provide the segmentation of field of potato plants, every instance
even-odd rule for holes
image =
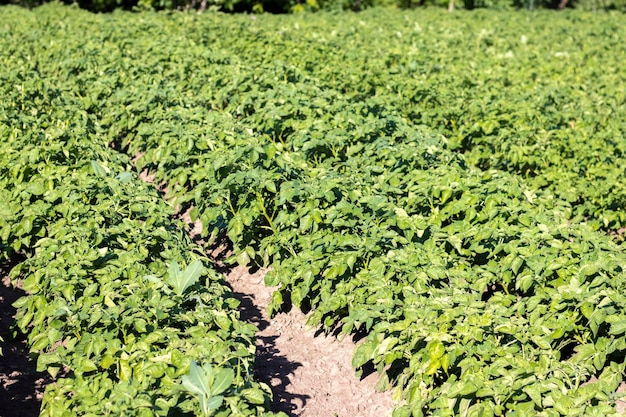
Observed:
[[[269,308],[273,315],[292,307],[310,313],[308,323],[340,337],[362,337],[352,361],[356,373],[372,367],[380,374],[378,389],[394,391],[394,416],[607,416],[616,414],[626,360],[626,15],[609,13],[483,11],[447,13],[438,9],[371,9],[361,13],[269,16],[176,13],[94,14],[52,3],[31,11],[11,6],[0,7],[0,259],[13,265],[10,275],[28,294],[17,301],[16,325],[25,335],[38,366],[56,378],[43,397],[41,416],[270,416],[271,388],[254,379],[254,325],[241,321],[234,298],[205,252],[226,238],[234,249],[229,262],[270,268],[264,283],[278,287]],[[174,210],[179,209],[202,223],[203,247],[192,242]],[[154,179],[151,185],[139,179],[140,171]],[[154,185],[167,190],[163,199]]]

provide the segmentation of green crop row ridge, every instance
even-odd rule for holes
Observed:
[[[254,380],[255,327],[239,320],[236,301],[218,273],[213,270],[199,248],[192,244],[181,222],[174,220],[172,208],[158,195],[154,187],[140,180],[127,157],[110,148],[101,130],[81,107],[79,92],[52,79],[41,78],[14,67],[16,58],[3,47],[0,59],[7,72],[2,72],[0,115],[0,260],[23,260],[10,271],[14,283],[20,282],[26,295],[17,301],[16,326],[26,334],[31,353],[37,358],[37,371],[47,371],[56,379],[46,389],[41,408],[41,416],[200,416],[269,416],[270,389]]]

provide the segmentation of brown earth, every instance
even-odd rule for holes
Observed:
[[[333,336],[327,336],[305,326],[306,316],[294,307],[287,313],[281,313],[272,318],[267,317],[266,309],[271,297],[272,289],[263,284],[264,270],[251,273],[246,267],[236,267],[226,275],[227,282],[232,286],[235,295],[241,302],[241,317],[258,326],[256,375],[259,380],[271,386],[274,392],[273,411],[282,411],[291,416],[318,417],[383,417],[391,415],[392,404],[391,393],[377,393],[374,387],[378,377],[375,372],[363,379],[357,378],[350,363],[355,345],[348,337],[340,342]]]
[[[280,313],[271,319],[266,312],[274,288],[267,287],[264,283],[265,270],[261,269],[254,271],[242,266],[232,268],[224,267],[223,260],[231,253],[225,244],[210,251],[207,255],[214,260],[216,268],[223,273],[235,296],[240,302],[240,317],[258,327],[255,375],[258,380],[269,385],[273,392],[272,411],[282,411],[290,416],[313,417],[390,417],[393,404],[390,392],[380,393],[374,390],[378,375],[373,373],[363,378],[357,377],[351,364],[352,356],[356,345],[348,336],[341,341],[306,326],[307,317],[295,307],[286,313]],[[191,222],[188,210],[179,217],[188,225],[190,236],[201,245],[201,225],[199,221]]]
[[[390,417],[393,406],[390,392],[380,393],[374,390],[378,375],[373,373],[363,378],[357,377],[351,363],[352,355],[356,345],[349,337],[341,341],[305,326],[307,317],[295,307],[289,313],[281,313],[272,318],[267,316],[267,307],[274,289],[264,285],[265,270],[251,271],[246,267],[227,268],[222,261],[231,254],[227,245],[218,245],[206,253],[214,261],[216,269],[223,273],[235,296],[240,302],[241,319],[257,325],[256,343],[257,351],[256,356],[255,377],[272,388],[273,394],[272,411],[281,411],[292,417]],[[199,219],[192,223],[189,208],[178,216],[187,226],[191,238],[200,245],[204,244],[201,237],[202,227]],[[139,176],[146,182],[154,183],[154,176],[144,171]],[[162,183],[156,187],[165,196],[169,191]]]

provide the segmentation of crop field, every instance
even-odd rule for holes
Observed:
[[[28,293],[17,301],[16,326],[24,333],[39,368],[56,377],[43,398],[41,416],[270,416],[271,388],[254,379],[255,326],[240,319],[237,302],[206,254],[208,249],[227,239],[233,247],[230,263],[270,268],[264,283],[276,287],[269,309],[272,315],[296,307],[309,314],[309,324],[340,337],[362,338],[351,360],[357,374],[372,366],[380,375],[378,389],[394,391],[394,416],[607,416],[616,414],[626,367],[626,17],[616,13],[483,11],[447,13],[437,9],[370,9],[360,13],[323,13],[286,16],[117,12],[99,15],[50,3],[31,11],[7,5],[0,9],[0,261],[13,264],[10,277]],[[188,210],[202,225],[203,247],[193,242],[174,213]],[[149,175],[154,184],[142,182],[138,173]]]

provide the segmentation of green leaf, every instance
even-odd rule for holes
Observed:
[[[233,369],[229,368],[225,368],[219,370],[215,375],[211,393],[212,395],[221,394],[231,386],[234,378],[234,373]],[[209,370],[210,373],[210,367]]]
[[[221,396],[214,396],[207,399],[203,408],[204,408],[205,415],[211,415],[211,413],[219,408],[222,404],[224,398]]]
[[[183,375],[181,379],[183,387],[192,394],[200,396],[210,395],[211,391],[210,385],[212,381],[210,378],[212,376],[211,372],[207,372],[194,361],[192,361],[187,375]]]
[[[245,266],[249,265],[250,261],[250,257],[246,250],[242,250],[236,258],[237,263],[241,266]]]
[[[441,367],[441,361],[438,359],[430,359],[427,363],[427,365],[425,371],[424,370],[425,375],[432,375],[436,373]]]
[[[108,169],[103,166],[97,162],[92,160],[91,165],[92,169],[96,176],[103,177],[107,176],[108,172],[109,172]]]
[[[431,360],[435,360],[439,359],[444,356],[445,352],[445,347],[441,341],[435,340],[437,341],[432,341],[428,343],[427,348],[428,355]]]
[[[44,185],[40,182],[30,182],[26,188],[26,191],[33,195],[37,196],[42,195],[45,193],[45,189]]]
[[[374,352],[376,348],[376,343],[371,340],[367,340],[357,347],[353,355],[352,362],[352,366],[356,369],[360,368],[366,363],[372,359]]]
[[[264,284],[269,287],[273,287],[279,284],[280,280],[278,274],[273,271],[268,271],[264,277]]]
[[[594,307],[591,303],[585,302],[581,305],[580,310],[581,312],[585,318],[590,319],[594,311]]]
[[[558,391],[552,391],[551,395],[554,402],[554,406],[555,410],[559,412],[562,415],[569,415],[570,409],[572,405],[572,400],[567,396]]]
[[[177,264],[174,260],[170,266],[170,282],[176,293],[180,296],[191,286],[198,282],[199,278],[204,272],[204,268],[201,261],[195,260],[186,267],[184,271],[181,272]]]
[[[597,273],[599,269],[597,265],[593,264],[585,264],[587,265],[583,265],[580,269],[580,275],[586,277],[591,276]]]
[[[133,177],[133,174],[130,172],[122,172],[116,176],[116,180],[117,178],[121,183],[126,184],[130,183]]]
[[[257,405],[261,405],[265,403],[265,393],[261,389],[257,388],[248,388],[241,391],[241,395],[249,402]]]
[[[270,180],[269,180],[265,182],[265,185],[266,189],[272,193],[277,193],[277,188],[274,182]]]
[[[626,319],[618,321],[612,323],[609,332],[609,334],[614,335],[620,335],[625,333],[626,331]]]
[[[534,385],[529,385],[523,388],[523,391],[527,393],[537,407],[541,407],[542,405],[542,393],[539,385],[533,384]]]
[[[181,273],[180,267],[178,263],[174,260],[170,263],[170,264],[168,269],[170,282],[173,286],[173,282],[176,281]]]

